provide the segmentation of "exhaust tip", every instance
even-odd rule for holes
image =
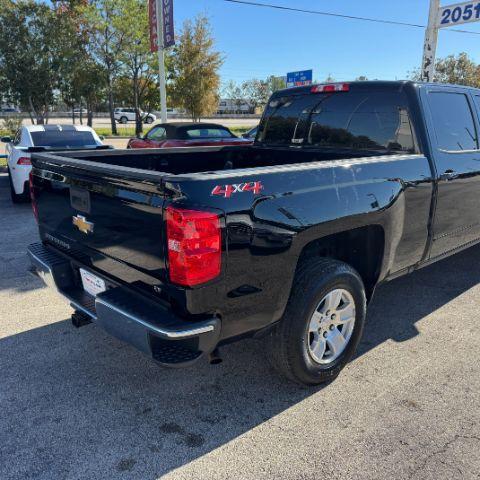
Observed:
[[[218,348],[215,348],[209,355],[209,361],[210,365],[217,365],[221,363],[223,361],[221,357],[220,358],[220,353]]]

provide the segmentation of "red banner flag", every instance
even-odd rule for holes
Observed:
[[[157,19],[156,4],[156,0],[149,0],[148,3],[149,22],[150,40],[150,49],[152,53],[158,51],[159,46],[159,42],[157,24],[158,26]]]

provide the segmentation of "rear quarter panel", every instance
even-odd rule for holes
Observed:
[[[304,248],[311,242],[328,235],[367,225],[380,225],[384,230],[385,242],[380,280],[392,275],[421,261],[425,254],[427,243],[432,193],[431,172],[427,158],[421,155],[407,155],[324,162],[217,172],[170,178],[166,186],[177,193],[173,201],[201,207],[206,205],[224,211],[226,215],[226,237],[227,253],[222,286],[214,301],[224,319],[222,337],[227,337],[258,329],[281,317],[288,299],[298,260]],[[234,185],[261,181],[262,189],[257,196],[249,188],[243,191]],[[211,194],[215,186],[233,185],[235,190],[230,196]]]

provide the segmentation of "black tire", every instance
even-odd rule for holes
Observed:
[[[12,202],[16,204],[28,202],[30,199],[29,193],[25,188],[23,194],[17,194],[14,189],[13,183],[11,177],[10,171],[8,168],[8,174],[10,189],[10,193]]]
[[[119,123],[124,124],[126,124],[128,122],[128,118],[124,116],[122,116],[121,118],[120,116]]]
[[[152,124],[154,120],[153,119],[152,117],[148,116],[146,119],[146,123],[148,124]]]
[[[324,258],[318,258],[304,262],[298,267],[291,293],[286,309],[282,318],[267,337],[269,356],[274,367],[281,373],[291,380],[306,385],[317,385],[335,379],[353,356],[363,333],[366,311],[366,301],[364,285],[358,273],[350,266],[340,261]],[[315,361],[311,355],[308,346],[309,338],[307,332],[310,320],[318,305],[329,292],[339,288],[347,290],[353,298],[355,305],[355,318],[353,330],[349,340],[342,353],[330,363],[322,364]]]

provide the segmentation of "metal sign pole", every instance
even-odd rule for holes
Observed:
[[[438,36],[438,18],[440,6],[440,0],[430,0],[430,5],[428,25],[426,30],[425,37],[423,57],[421,73],[422,80],[426,82],[431,82],[434,80],[435,70],[435,60]]]
[[[162,123],[167,122],[167,113],[166,90],[165,72],[164,53],[163,19],[162,0],[156,0],[156,7],[157,29],[158,47],[159,77],[160,101],[161,119]]]

